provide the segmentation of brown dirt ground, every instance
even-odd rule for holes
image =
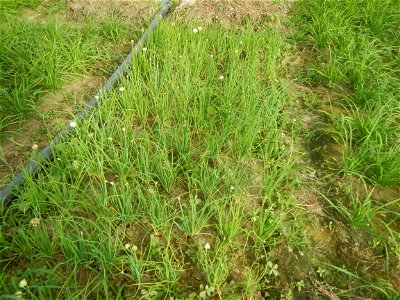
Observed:
[[[155,14],[159,7],[156,1],[128,0],[67,0],[67,14],[77,15],[92,16],[97,20],[110,15],[115,14],[125,19],[136,22],[140,22],[147,21]]]
[[[57,12],[53,13],[51,17],[55,17],[60,21],[66,22],[79,20],[82,17],[91,17],[96,20],[100,20],[106,17],[113,15],[137,24],[142,24],[147,22],[157,11],[159,7],[156,1],[128,0],[67,0],[65,8],[61,8]],[[52,7],[54,1],[47,0],[34,9],[28,8],[21,8],[20,15],[27,20],[34,21],[47,22],[46,9]]]
[[[218,21],[229,27],[229,26],[242,24],[245,20],[256,21],[267,18],[271,21],[273,26],[279,28],[283,28],[281,21],[281,17],[284,17],[290,7],[292,0],[276,1],[272,0],[204,0],[189,0],[181,2],[181,5],[177,6],[173,13],[173,17],[179,21],[186,21],[191,19],[200,20],[206,24]]]

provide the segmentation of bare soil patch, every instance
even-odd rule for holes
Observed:
[[[115,14],[125,19],[133,21],[136,23],[146,21],[158,11],[160,5],[155,1],[129,0],[67,0],[67,13],[77,16],[81,15],[94,17],[96,19],[100,19]]]
[[[39,6],[39,7],[35,9],[29,8],[25,8],[20,11],[20,14],[22,18],[27,20],[29,21],[33,21],[42,20],[43,16],[43,6]]]
[[[182,2],[176,9],[173,14],[179,20],[184,20],[197,19],[207,24],[218,21],[228,24],[240,24],[247,20],[254,22],[268,17],[278,25],[280,25],[280,20],[279,16],[285,15],[290,5],[290,0],[283,1],[263,0],[232,0],[228,1],[224,0],[187,0]]]
[[[93,76],[86,76],[74,78],[66,84],[58,91],[54,93],[45,94],[38,110],[41,114],[45,114],[50,112],[65,111],[72,108],[70,104],[76,105],[80,105],[90,100],[89,97],[94,94],[95,91],[100,88],[103,80],[101,77]]]

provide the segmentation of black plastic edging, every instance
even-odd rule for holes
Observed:
[[[123,74],[130,65],[134,55],[136,56],[146,42],[151,31],[155,29],[160,19],[168,12],[171,7],[171,4],[169,0],[160,1],[163,5],[153,18],[150,24],[135,46],[115,72],[111,76],[104,84],[92,99],[86,104],[84,109],[76,115],[75,120],[80,120],[85,118],[90,111],[97,107],[100,99],[104,95],[111,89],[116,86]],[[0,209],[7,205],[16,197],[15,193],[17,188],[24,184],[26,180],[24,176],[34,176],[39,171],[40,167],[43,163],[52,159],[53,158],[52,147],[55,144],[65,139],[74,128],[73,121],[67,125],[66,129],[54,136],[54,137],[46,147],[42,149],[40,153],[23,168],[0,192]]]

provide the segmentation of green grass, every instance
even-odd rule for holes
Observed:
[[[395,1],[330,1],[302,0],[293,5],[293,20],[298,45],[310,48],[316,60],[295,80],[287,75],[283,62],[294,48],[293,39],[261,22],[226,29],[218,22],[206,26],[200,22],[184,24],[163,20],[116,89],[103,97],[98,110],[78,124],[70,139],[54,147],[54,162],[47,163],[37,178],[28,178],[17,199],[8,209],[1,212],[0,235],[0,287],[5,299],[19,296],[34,299],[256,299],[260,297],[290,299],[325,296],[395,299],[399,297],[397,275],[400,266],[399,199],[390,194],[399,187],[399,57],[398,46],[399,4]],[[314,87],[320,86],[340,94],[340,100],[328,99],[339,109],[329,115],[321,131],[342,149],[337,162],[321,163],[317,170],[309,166],[305,155],[301,156],[301,130],[312,137],[314,129],[300,128],[303,116],[298,110],[295,97],[290,92],[298,82]],[[67,27],[54,28],[55,24],[39,25],[53,33],[63,30],[82,43],[78,50],[88,51],[88,58],[102,39],[123,42],[127,24],[115,15],[98,23],[88,19],[83,31]],[[29,91],[57,88],[59,76],[39,76],[41,82]],[[61,77],[68,78],[74,67],[82,68],[86,59],[82,57],[82,64],[43,64],[44,69],[58,65]],[[305,104],[310,111],[322,101],[313,92]],[[19,62],[21,76],[27,76],[29,68]],[[68,47],[68,38],[49,48]],[[86,40],[89,33],[100,38]]]
[[[400,109],[399,50],[400,3],[396,1],[312,1],[301,1],[296,7],[298,25],[301,29],[299,34],[305,42],[315,45],[318,58],[317,65],[306,73],[312,85],[320,83],[333,88],[341,89],[346,98],[349,114],[345,117],[332,116],[335,127],[334,137],[345,145],[343,168],[346,173],[352,173],[384,186],[400,185],[400,154],[398,117]]]
[[[58,90],[67,77],[83,73],[88,66],[98,55],[98,44],[94,43],[88,31],[84,36],[81,30],[75,29],[67,25],[60,25],[54,22],[45,25],[23,21],[14,21],[7,24],[0,29],[2,55],[1,60],[1,84],[3,88],[3,100],[1,104],[2,120],[5,116],[5,122],[0,125],[2,129],[8,126],[7,120],[13,121],[24,118],[35,109],[35,105],[40,95],[47,91]]]
[[[43,16],[43,20],[29,21],[14,15],[11,6],[16,9],[20,9],[22,5],[26,6],[28,3],[22,4],[18,2],[8,2],[7,6],[1,8],[3,12],[10,12],[7,18],[2,21],[0,27],[0,50],[2,54],[0,60],[0,95],[2,99],[0,103],[0,133],[10,125],[25,119],[35,110],[43,94],[60,89],[67,80],[75,76],[94,72],[95,63],[103,62],[103,68],[108,70],[109,60],[115,59],[115,54],[111,53],[112,47],[128,42],[127,34],[128,24],[124,21],[115,16],[106,17],[97,22],[89,18],[80,24],[74,24],[60,21],[50,16]],[[47,11],[53,7],[48,4]]]
[[[34,8],[43,2],[43,0],[3,0],[1,1],[0,14],[0,20],[1,22],[5,20],[7,20],[16,15],[21,7],[25,7]]]
[[[345,145],[342,159],[343,163],[343,172],[350,174],[354,174],[359,177],[382,186],[400,186],[400,147],[398,142],[400,137],[400,129],[397,121],[400,109],[396,101],[391,101],[389,98],[386,104],[378,105],[373,109],[366,109],[362,110],[354,106],[351,107],[349,116],[332,116],[334,127],[334,135],[338,142]]]
[[[147,50],[140,53],[120,86],[124,92],[118,90],[106,96],[97,113],[85,122],[80,122],[72,138],[55,149],[55,159],[37,179],[29,181],[18,200],[3,214],[1,248],[2,265],[11,272],[2,274],[4,292],[12,295],[17,291],[20,280],[27,278],[28,286],[22,290],[27,297],[92,298],[113,299],[125,297],[152,299],[159,297],[192,298],[211,294],[223,297],[252,297],[258,292],[272,291],[279,286],[279,268],[274,261],[274,250],[279,245],[301,246],[301,224],[293,223],[296,213],[290,210],[291,199],[289,193],[294,182],[291,178],[295,171],[291,157],[291,147],[285,147],[279,142],[281,134],[291,130],[291,121],[280,113],[288,99],[286,82],[277,78],[284,41],[276,32],[262,29],[256,33],[250,25],[237,30],[208,27],[194,34],[192,26],[180,26],[180,30],[166,21],[152,38]],[[41,223],[34,228],[30,221],[37,217]]]

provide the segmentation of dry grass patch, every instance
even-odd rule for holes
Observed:
[[[102,19],[105,17],[116,14],[125,19],[138,23],[148,21],[156,12],[160,8],[157,1],[126,0],[111,0],[113,1],[105,0],[67,0],[67,10],[74,15],[92,16],[96,19]]]
[[[240,24],[247,20],[256,21],[270,17],[275,23],[280,23],[279,17],[286,13],[291,1],[253,0],[244,1],[238,0],[188,0],[186,1],[182,1],[175,11],[174,14],[177,19],[185,21],[193,19],[198,19],[207,24],[217,21],[223,22],[229,25]]]

